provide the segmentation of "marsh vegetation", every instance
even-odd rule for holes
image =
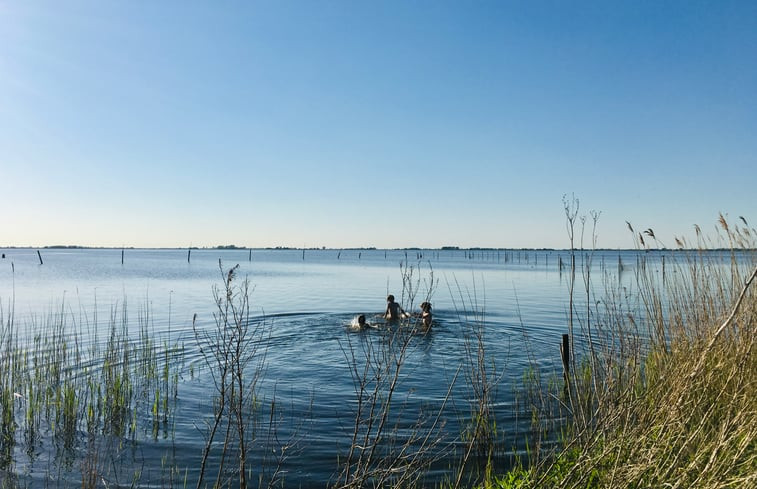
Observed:
[[[576,301],[571,301],[572,344],[577,346],[563,382],[544,384],[537,372],[527,379],[535,424],[549,437],[560,439],[560,443],[545,450],[537,443],[521,467],[482,483],[487,487],[644,488],[667,487],[706,488],[757,487],[757,357],[755,353],[757,314],[755,230],[742,217],[735,226],[721,216],[718,222],[720,232],[715,239],[706,238],[697,226],[695,244],[676,238],[677,246],[686,250],[676,254],[677,260],[649,265],[642,255],[634,274],[635,290],[629,291],[602,277],[600,293],[595,291],[589,268],[590,252],[578,269],[582,278]],[[651,229],[637,233],[628,225],[642,251],[662,246]],[[569,227],[575,216],[576,201],[566,204]],[[725,246],[732,251],[726,256],[709,253],[709,249]]]

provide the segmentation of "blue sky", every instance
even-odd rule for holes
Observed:
[[[506,1],[482,2],[408,1],[251,1],[247,2],[147,1],[0,1],[0,246],[70,244],[105,246],[213,246],[404,247],[417,246],[568,247],[562,203],[563,194],[579,197],[581,213],[599,210],[598,246],[634,247],[625,220],[639,229],[653,228],[664,245],[674,246],[674,236],[692,236],[695,223],[711,231],[719,213],[757,223],[757,3],[752,1],[634,1],[624,2]]]

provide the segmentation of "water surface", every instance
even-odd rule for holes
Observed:
[[[192,250],[41,249],[42,265],[35,249],[9,249],[0,263],[0,299],[5,319],[12,315],[19,334],[30,333],[54,310],[69,315],[73,329],[97,330],[97,338],[106,336],[112,319],[125,311],[135,335],[147,323],[149,331],[167,345],[182,344],[178,398],[171,427],[136,438],[136,456],[143,477],[163,477],[159,461],[170,452],[172,461],[191,480],[195,474],[212,410],[213,380],[197,347],[195,330],[214,332],[217,309],[214,299],[229,269],[237,265],[235,284],[248,279],[251,289],[251,316],[266,332],[266,371],[260,383],[260,401],[278,403],[277,437],[292,446],[282,468],[284,486],[331,482],[350,443],[356,406],[356,384],[348,366],[354,357],[359,363],[372,346],[388,341],[394,330],[380,318],[387,294],[394,294],[406,309],[416,313],[422,300],[433,302],[434,323],[431,332],[412,336],[396,397],[401,408],[395,421],[398,431],[411,430],[419,418],[443,410],[444,437],[453,448],[464,430],[474,400],[465,373],[473,325],[480,329],[486,342],[487,364],[500,379],[493,402],[501,444],[516,452],[525,448],[519,434],[528,429],[528,420],[521,419],[514,393],[529,362],[549,372],[561,372],[560,341],[567,328],[569,273],[557,265],[570,262],[566,251],[480,250]],[[592,273],[622,287],[628,282],[641,254],[631,251],[605,251],[592,254]],[[14,471],[34,479],[56,464],[45,457],[29,457],[19,445]],[[261,442],[252,448],[256,471],[263,473],[272,448]],[[441,478],[459,455],[450,450],[431,473]],[[357,332],[349,326],[359,313],[379,328]],[[662,268],[659,254],[647,266]]]

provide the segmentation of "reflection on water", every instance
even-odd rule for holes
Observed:
[[[47,394],[31,388],[4,386],[4,413],[11,404],[16,421],[15,432],[0,434],[0,477],[36,484],[46,479],[73,482],[95,476],[116,484],[164,484],[197,478],[212,421],[219,381],[200,339],[215,332],[217,313],[214,295],[221,297],[225,271],[239,263],[238,277],[251,281],[252,323],[263,328],[265,367],[249,402],[256,417],[249,438],[249,466],[256,477],[280,477],[286,487],[334,482],[356,434],[367,435],[355,416],[360,412],[360,373],[366,376],[365,392],[392,374],[390,360],[377,356],[390,350],[400,337],[407,340],[392,400],[391,441],[412,444],[420,420],[435,420],[439,443],[429,475],[442,481],[459,459],[461,444],[475,399],[470,386],[471,348],[480,335],[486,346],[485,368],[499,380],[490,400],[503,467],[512,453],[522,452],[530,420],[517,410],[515,392],[529,363],[549,372],[560,372],[560,337],[567,329],[567,273],[568,251],[442,250],[191,250],[124,250],[105,250],[42,250],[43,266],[34,250],[10,249],[0,264],[0,302],[2,306],[3,341],[14,335],[31,365],[63,365],[54,379],[34,378],[29,371],[17,373],[29,382],[50,382]],[[597,252],[592,258],[592,274],[619,288],[628,287],[641,259],[661,275],[664,269],[663,253]],[[394,294],[408,312],[419,313],[418,304],[427,299],[433,303],[433,327],[428,333],[414,329],[416,318],[400,325],[385,322],[381,316],[388,293]],[[218,445],[208,455],[208,468],[221,465]],[[74,395],[86,409],[76,414],[65,408]],[[366,364],[389,368],[380,378],[375,371],[359,369]],[[357,316],[363,314],[372,328],[354,328]],[[54,413],[33,411],[41,406],[59,406]],[[61,325],[50,339],[49,324]],[[107,344],[115,333],[118,344]]]

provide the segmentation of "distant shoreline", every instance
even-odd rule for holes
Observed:
[[[328,247],[289,247],[285,246],[265,247],[244,247],[233,245],[223,245],[207,247],[145,247],[125,246],[121,247],[103,246],[61,245],[48,245],[43,247],[23,246],[0,246],[4,250],[137,250],[203,250],[226,251],[300,251],[304,250],[311,251],[453,251],[501,251],[562,252],[570,252],[570,248],[506,248],[484,247],[470,247],[444,246],[437,248],[405,247],[395,248],[359,247],[332,248]],[[703,251],[701,248],[652,248],[644,250],[631,248],[603,248],[587,249],[575,248],[575,252],[588,252],[592,251],[601,252],[628,252],[635,251],[651,253],[662,252]],[[731,251],[731,248],[724,248],[707,248],[706,251]],[[757,249],[743,249],[739,248],[738,251],[756,251]]]

